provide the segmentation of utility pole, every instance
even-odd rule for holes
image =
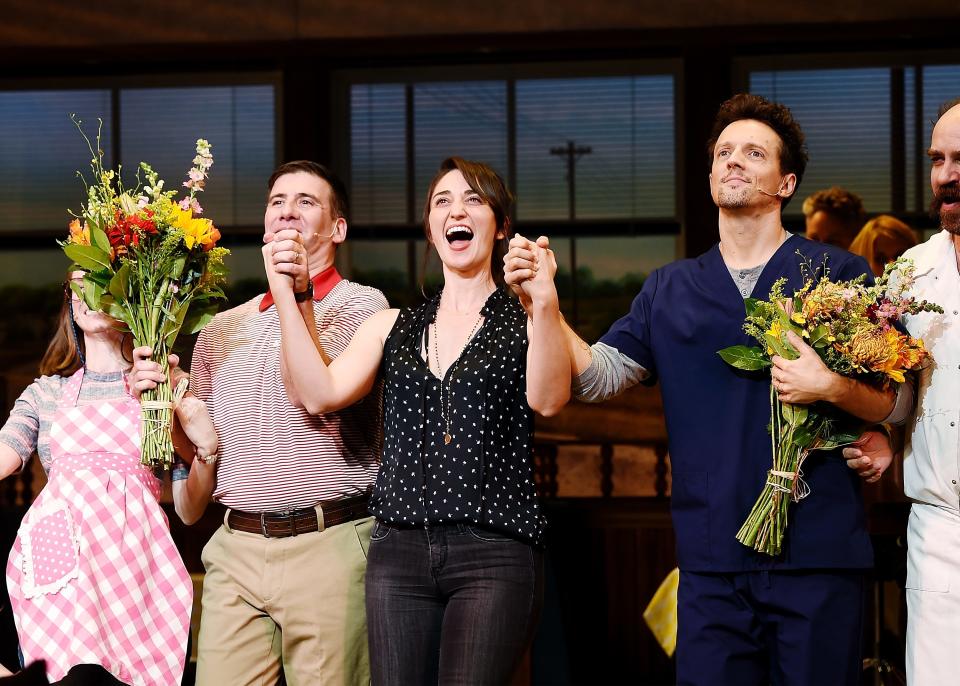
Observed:
[[[549,150],[551,155],[566,156],[568,189],[568,217],[572,225],[576,217],[576,193],[575,176],[576,162],[583,156],[592,153],[592,148],[588,146],[577,146],[574,140],[569,140],[565,146],[553,147]],[[572,231],[570,238],[571,287],[572,295],[572,320],[575,327],[579,324],[578,310],[577,265],[576,236]]]

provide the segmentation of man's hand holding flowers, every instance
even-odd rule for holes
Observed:
[[[886,418],[893,409],[897,392],[892,388],[883,389],[842,375],[830,370],[818,353],[793,331],[786,331],[786,339],[799,355],[796,359],[790,360],[778,355],[772,356],[771,379],[781,401],[793,404],[809,404],[820,401],[828,402],[845,411],[868,421],[879,422]]]

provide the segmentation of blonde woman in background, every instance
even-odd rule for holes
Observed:
[[[917,236],[913,229],[905,223],[890,215],[879,215],[866,223],[857,235],[849,247],[849,251],[866,258],[873,272],[877,276],[881,275],[886,264],[895,260],[899,257],[908,249],[918,244]]]

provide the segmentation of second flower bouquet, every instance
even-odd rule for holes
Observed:
[[[746,299],[745,332],[757,340],[761,346],[734,346],[718,351],[724,361],[740,370],[759,371],[771,366],[774,354],[789,360],[798,358],[798,351],[787,341],[787,331],[793,331],[812,347],[831,371],[883,388],[905,381],[905,373],[919,368],[928,355],[922,341],[904,334],[894,326],[900,315],[943,310],[939,306],[925,301],[919,303],[906,295],[915,278],[912,262],[902,258],[888,266],[872,287],[865,284],[865,277],[834,283],[826,273],[817,281],[812,264],[803,264],[804,286],[790,296],[783,293],[785,279],[778,280],[771,289],[769,300]],[[764,488],[736,537],[742,544],[774,557],[781,553],[791,503],[800,501],[808,492],[801,468],[810,451],[835,448],[855,441],[862,432],[863,424],[818,405],[797,405],[781,402],[772,383],[770,389],[770,424],[772,463]]]
[[[135,187],[126,189],[118,171],[105,169],[98,134],[96,150],[87,138],[94,178],[87,188],[87,199],[71,224],[69,238],[61,244],[65,253],[84,274],[82,287],[70,284],[90,309],[102,311],[128,327],[136,346],[150,346],[155,360],[166,368],[167,356],[180,332],[194,333],[212,318],[223,295],[222,286],[227,273],[222,260],[229,251],[215,245],[221,236],[210,219],[196,217],[203,211],[195,195],[202,190],[213,160],[209,143],[198,139],[193,164],[183,185],[190,193],[176,202],[177,190],[163,191],[164,183],[147,163],[141,162]],[[171,425],[175,394],[168,381],[143,394],[141,419],[142,461],[147,466],[169,468],[172,461]]]

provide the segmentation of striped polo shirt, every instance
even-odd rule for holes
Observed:
[[[208,405],[218,436],[220,458],[213,498],[230,508],[256,512],[272,512],[311,507],[319,502],[359,495],[371,488],[378,469],[381,439],[380,392],[375,392],[359,402],[340,411],[314,416],[290,403],[280,374],[280,321],[275,306],[259,311],[262,295],[216,316],[199,334],[191,365],[191,390]],[[360,324],[375,312],[388,308],[382,292],[343,279],[313,305],[320,341],[329,358],[336,358],[346,347]]]

